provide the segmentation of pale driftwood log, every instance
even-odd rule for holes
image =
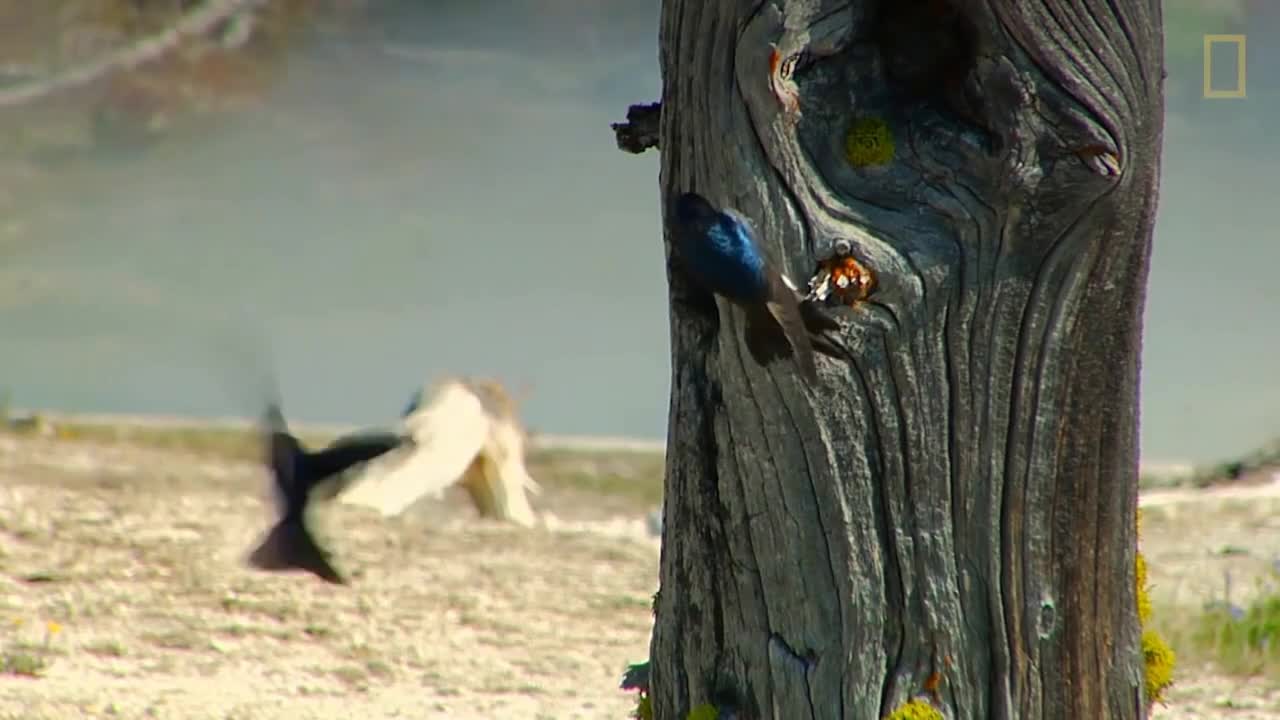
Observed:
[[[673,363],[660,595],[651,650],[654,717],[675,720],[705,701],[735,718],[880,718],[927,689],[932,672],[942,673],[935,701],[948,718],[1138,718],[1146,714],[1134,578],[1140,335],[1158,182],[1163,110],[1160,7],[1157,0],[966,0],[954,11],[941,2],[871,2],[664,0],[661,26],[661,189],[664,202],[686,189],[745,212],[792,277],[803,278],[843,239],[879,276],[872,301],[838,312],[847,359],[819,358],[824,388],[806,389],[790,363],[757,366],[743,347],[740,310],[700,302],[679,272],[669,271]],[[843,135],[853,117],[882,117],[892,130],[897,152],[886,167],[858,169],[845,161]],[[796,73],[798,118],[770,91],[770,47],[809,50]]]
[[[85,86],[119,71],[132,69],[156,60],[173,51],[189,38],[206,34],[240,14],[263,4],[266,0],[206,0],[203,4],[185,14],[165,29],[120,48],[109,51],[101,57],[58,72],[50,77],[28,81],[12,87],[0,89],[0,108],[18,106],[38,100],[54,94]],[[245,38],[236,38],[242,43]]]

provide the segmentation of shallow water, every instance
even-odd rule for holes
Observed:
[[[657,156],[618,152],[608,123],[622,119],[628,103],[657,98],[656,7],[634,8],[623,17],[584,16],[580,5],[551,3],[573,23],[535,14],[532,2],[509,1],[502,30],[465,4],[444,4],[430,22],[414,12],[381,18],[362,36],[320,39],[300,51],[267,106],[213,132],[70,171],[41,218],[41,245],[4,259],[4,283],[30,283],[21,300],[0,307],[0,385],[21,405],[94,411],[220,414],[254,412],[268,366],[275,365],[289,414],[310,421],[383,422],[395,416],[418,384],[444,373],[491,374],[526,394],[525,417],[539,431],[665,436],[669,374],[665,280],[657,210]],[[1142,402],[1144,452],[1148,457],[1205,461],[1243,451],[1279,433],[1280,296],[1274,278],[1280,252],[1271,214],[1280,150],[1263,119],[1277,103],[1256,91],[1249,101],[1233,105],[1173,94],[1148,307]],[[270,358],[259,341],[270,336]]]

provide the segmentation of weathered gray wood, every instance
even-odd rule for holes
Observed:
[[[818,358],[825,388],[807,390],[789,363],[756,366],[743,346],[740,310],[699,302],[678,273],[670,273],[673,365],[660,597],[651,654],[655,717],[670,720],[709,700],[743,718],[878,718],[924,690],[931,672],[943,672],[938,698],[951,718],[1133,718],[1145,715],[1134,587],[1138,374],[1142,314],[1157,188],[1162,119],[1160,8],[1157,0],[967,0],[954,10],[939,2],[665,0],[661,24],[662,106],[659,139],[663,198],[688,189],[746,213],[792,278],[804,279],[841,238],[879,275],[872,301],[839,313],[847,362]],[[844,130],[854,116],[883,118],[892,130],[897,153],[886,167],[855,169],[843,157]],[[771,43],[785,54],[807,48],[795,85],[802,115],[795,118],[769,89]]]

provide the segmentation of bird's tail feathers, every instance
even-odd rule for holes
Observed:
[[[276,524],[257,547],[249,554],[247,561],[250,566],[264,571],[307,571],[330,583],[345,584],[346,580],[333,568],[328,559],[328,555],[316,542],[305,525],[299,520],[288,518]]]

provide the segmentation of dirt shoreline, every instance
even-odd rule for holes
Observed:
[[[37,414],[55,423],[60,421],[103,426],[162,428],[183,428],[244,429],[252,426],[253,419],[230,416],[198,417],[160,414],[73,413],[15,408],[11,414],[27,416]],[[664,452],[666,439],[614,436],[544,433],[530,431],[530,443],[535,448],[580,451]],[[1197,470],[1192,462],[1173,460],[1141,461],[1139,473],[1172,480],[1188,478]],[[299,432],[323,434],[338,434],[359,430],[362,426],[346,423],[314,423],[290,421]]]

